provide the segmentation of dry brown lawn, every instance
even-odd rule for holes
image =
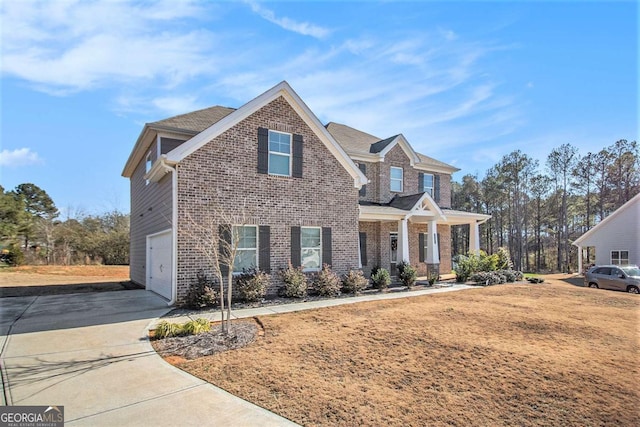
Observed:
[[[640,426],[639,312],[640,298],[636,295],[577,287],[556,281],[543,285],[506,285],[390,301],[370,302],[261,318],[265,328],[265,334],[249,347],[176,364],[181,368],[222,388],[305,426],[437,426],[441,425],[598,426]]]
[[[0,269],[0,297],[51,295],[84,292],[97,292],[119,290],[125,289],[120,283],[129,281],[129,266],[105,266],[89,265],[87,266],[24,266]]]

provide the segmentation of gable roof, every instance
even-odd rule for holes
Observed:
[[[171,151],[166,156],[166,163],[178,163],[185,158],[228,129],[234,126],[274,100],[280,97],[284,98],[294,110],[310,128],[327,148],[348,172],[354,180],[354,187],[359,188],[368,182],[366,177],[355,164],[340,145],[326,129],[319,120],[287,82],[283,81],[277,85],[222,118]]]
[[[215,106],[175,116],[147,124],[153,128],[179,130],[198,133],[203,131],[210,126],[222,119],[236,110],[235,108],[224,107],[220,106]]]
[[[400,134],[384,139],[372,135],[343,124],[331,122],[325,126],[335,139],[345,150],[350,156],[358,160],[369,161],[383,161],[384,157],[396,144],[400,144],[414,166],[420,169],[451,174],[461,169],[453,166],[420,153],[415,152],[404,136]]]
[[[579,246],[595,233],[604,228],[607,224],[611,222],[618,216],[623,212],[627,210],[632,208],[636,203],[640,208],[640,192],[608,216],[602,220],[596,225],[574,241],[572,245]]]

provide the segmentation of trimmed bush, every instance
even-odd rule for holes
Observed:
[[[374,288],[381,290],[388,288],[391,282],[391,279],[389,271],[383,268],[379,268],[371,274],[371,280]]]
[[[341,280],[331,269],[329,265],[323,264],[323,269],[314,276],[311,286],[311,290],[313,294],[321,296],[338,296],[341,292]]]
[[[306,296],[308,285],[306,276],[302,271],[302,267],[294,268],[290,263],[288,268],[280,271],[280,277],[284,284],[278,290],[278,294],[283,297],[290,298],[302,298]]]
[[[346,293],[350,293],[357,294],[365,289],[368,285],[369,281],[363,275],[362,271],[358,270],[350,270],[344,277],[342,283],[342,291]]]
[[[203,271],[197,272],[196,282],[191,284],[187,292],[185,299],[185,306],[192,309],[200,309],[213,306],[218,302],[218,296],[216,291],[213,287],[211,282],[207,277]]]
[[[253,302],[262,300],[266,296],[267,290],[270,280],[270,276],[266,273],[255,268],[251,268],[236,277],[235,284],[240,300],[248,302]]]
[[[402,283],[408,288],[410,288],[414,286],[417,279],[417,272],[415,268],[411,265],[403,261],[397,265],[398,271],[398,276]]]

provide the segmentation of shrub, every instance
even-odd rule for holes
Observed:
[[[194,335],[206,332],[208,332],[211,328],[210,322],[206,319],[202,318],[198,318],[187,322],[183,324],[173,323],[166,321],[166,320],[159,323],[155,331],[155,338],[159,339],[163,338],[188,335]]]
[[[415,268],[411,265],[403,261],[397,265],[398,271],[398,276],[402,283],[408,288],[414,286],[417,279],[417,272]]]
[[[323,264],[322,270],[316,274],[312,281],[311,288],[313,293],[320,296],[336,296],[340,294],[341,282],[340,278],[333,272],[328,264]]]
[[[196,335],[202,333],[207,332],[211,330],[211,326],[210,322],[206,319],[202,318],[199,318],[194,320],[189,321],[182,325],[182,330],[184,335]]]
[[[470,276],[469,280],[483,286],[490,285],[494,285],[504,283],[505,277],[501,275],[496,272],[478,272]]]
[[[368,281],[360,270],[350,270],[344,277],[342,283],[342,291],[346,293],[350,293],[357,294],[366,288],[369,282]]]
[[[278,295],[288,298],[302,298],[306,296],[307,288],[307,278],[303,272],[301,267],[295,268],[290,264],[289,264],[288,268],[280,271],[280,277],[284,284],[278,290]]]
[[[266,295],[270,279],[270,276],[266,273],[255,268],[251,268],[236,277],[235,284],[239,297],[242,301],[253,302],[262,300]]]
[[[25,260],[25,257],[19,245],[15,243],[11,243],[7,248],[2,251],[2,256],[1,260],[10,266],[15,267],[24,264]]]
[[[176,336],[180,335],[181,329],[181,325],[176,323],[171,323],[165,320],[159,323],[156,328],[155,333],[155,338],[163,338]]]
[[[507,283],[511,283],[515,281],[516,279],[516,272],[512,270],[498,270],[498,273],[503,275],[504,276]]]
[[[508,249],[503,247],[499,247],[497,253],[496,252],[497,259],[496,270],[512,270],[513,266]]]
[[[388,288],[391,282],[391,279],[389,271],[383,268],[377,268],[376,271],[372,272],[371,279],[374,288],[382,290]]]
[[[197,309],[213,306],[218,302],[218,296],[216,290],[211,286],[212,284],[203,271],[197,273],[196,282],[191,284],[187,292],[185,299],[185,304],[188,308]]]

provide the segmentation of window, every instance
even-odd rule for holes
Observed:
[[[424,175],[423,173],[423,191],[428,193],[429,195],[433,197],[434,195],[434,175],[425,173]]]
[[[268,173],[273,175],[290,176],[291,152],[291,134],[283,133],[275,131],[269,130],[268,135],[269,157]]]
[[[422,248],[424,256],[424,259],[427,259],[428,257],[429,236],[429,233],[423,233],[423,239],[422,237],[423,242],[423,246]]]
[[[321,256],[322,252],[321,241],[321,228],[317,227],[301,227],[301,265],[304,271],[319,271],[321,267]]]
[[[629,263],[629,252],[626,250],[618,250],[614,251],[611,251],[611,264],[618,265],[628,265]]]
[[[146,157],[145,169],[145,173],[148,173],[150,170],[152,166],[152,161],[151,152],[149,152]]]
[[[233,241],[237,243],[236,256],[235,254],[233,273],[239,273],[258,266],[258,251],[257,226],[233,226]]]
[[[399,167],[390,167],[390,190],[393,192],[403,192],[403,169]]]

